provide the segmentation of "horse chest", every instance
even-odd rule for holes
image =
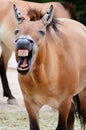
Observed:
[[[28,82],[27,88],[26,86],[24,87],[28,89],[26,90],[27,96],[29,100],[34,102],[39,106],[48,105],[52,107],[57,108],[59,106],[61,98],[60,99],[61,96],[58,90],[57,89],[56,85],[54,83],[53,85],[49,84],[44,84],[46,83],[42,84],[41,83],[39,84],[34,83],[34,85],[30,86],[30,82]],[[24,90],[25,92],[25,89]]]
[[[35,93],[33,97],[33,99],[35,102],[37,104],[41,106],[46,105],[48,105],[54,108],[58,108],[60,103],[60,101],[56,99],[56,98],[51,96],[51,97],[44,95],[40,94],[42,95]]]

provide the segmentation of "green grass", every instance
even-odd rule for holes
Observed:
[[[0,130],[29,130],[29,122],[28,117],[26,112],[8,112],[4,111],[6,112],[1,112],[0,115]],[[46,111],[48,112],[44,111],[41,111],[40,114],[40,126],[41,130],[55,130],[55,127],[56,129],[58,118],[57,120],[57,115],[56,111]],[[75,130],[82,130],[80,129],[80,125],[79,121],[76,120],[75,125]]]

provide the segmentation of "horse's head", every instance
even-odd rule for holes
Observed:
[[[18,72],[22,73],[20,74],[25,74],[29,72],[32,68],[32,65],[34,69],[34,62],[39,65],[40,65],[41,61],[43,61],[45,54],[46,49],[45,49],[44,45],[45,43],[46,31],[46,27],[47,29],[50,24],[51,24],[53,16],[53,6],[51,5],[49,9],[45,15],[38,21],[28,21],[23,17],[22,16],[20,12],[18,10],[15,5],[13,7],[14,11],[18,24],[16,31],[15,29],[15,34],[17,38],[16,38],[15,42],[16,46],[16,57],[18,64],[18,69],[17,67]]]

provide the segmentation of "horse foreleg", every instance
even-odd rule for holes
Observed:
[[[66,100],[63,102],[61,104],[58,110],[59,112],[58,121],[58,125],[56,129],[57,130],[71,130],[69,129],[68,129],[67,124],[67,120],[70,109],[71,105],[71,101],[67,99],[68,100]]]
[[[28,113],[30,124],[30,130],[40,130],[39,125],[39,110],[40,108],[36,106],[38,105],[34,104],[33,103],[28,101],[28,97],[26,98],[25,96],[24,100],[26,108]]]

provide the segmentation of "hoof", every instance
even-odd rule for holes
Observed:
[[[13,105],[17,105],[17,102],[15,98],[11,99],[8,99],[7,102],[8,104]]]

